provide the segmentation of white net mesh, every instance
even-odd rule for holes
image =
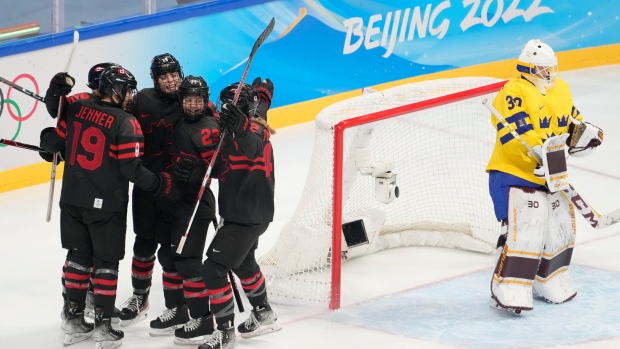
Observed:
[[[394,161],[401,196],[390,204],[382,204],[375,199],[375,178],[354,172],[345,173],[344,180],[353,183],[344,192],[350,194],[343,202],[343,215],[370,207],[385,213],[385,223],[369,245],[365,253],[372,253],[385,248],[416,245],[451,247],[483,252],[493,251],[497,240],[498,228],[488,190],[488,176],[484,171],[495,141],[495,131],[490,123],[490,114],[480,102],[485,98],[491,100],[495,96],[488,94],[352,128],[345,131],[344,146],[344,160],[359,141],[356,137],[360,127],[373,129],[369,144],[373,161],[389,158]],[[331,295],[332,193],[333,179],[334,127],[339,121],[494,83],[501,80],[489,78],[455,78],[408,84],[342,101],[323,109],[316,118],[316,132],[314,150],[304,192],[293,218],[283,229],[275,246],[258,261],[267,280],[269,299],[287,303],[328,303]]]

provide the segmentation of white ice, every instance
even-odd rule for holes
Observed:
[[[620,225],[601,230],[593,229],[577,216],[578,235],[573,257],[574,277],[580,292],[574,301],[561,305],[549,305],[537,302],[534,311],[517,317],[506,315],[490,308],[489,284],[494,260],[491,255],[448,249],[424,247],[399,248],[352,260],[343,265],[342,310],[275,305],[283,331],[252,339],[238,339],[238,348],[268,349],[291,348],[519,348],[531,347],[586,348],[620,348],[620,319],[616,308],[620,302]],[[62,348],[64,336],[60,328],[61,294],[60,276],[65,252],[60,246],[58,200],[61,182],[57,182],[53,220],[46,224],[45,217],[49,184],[44,184],[1,194],[0,199],[0,329],[0,348]],[[620,64],[565,72],[560,74],[571,86],[575,104],[585,118],[605,130],[605,142],[591,157],[569,160],[571,182],[588,202],[603,214],[620,207],[620,124]],[[282,227],[292,216],[302,193],[313,145],[314,127],[312,122],[282,129],[273,138],[277,180],[275,220],[261,240],[258,255],[264,254],[275,242]],[[149,319],[125,329],[124,348],[169,348],[175,346],[169,337],[148,337],[148,323],[164,310],[160,268],[157,264],[154,274]],[[130,272],[131,248],[134,238],[129,220],[127,238],[127,253],[120,266],[117,305],[131,295]],[[72,346],[77,349],[94,347],[94,341],[90,340]],[[237,324],[247,318],[247,312],[235,315]]]

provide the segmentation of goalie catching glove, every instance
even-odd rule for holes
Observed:
[[[603,138],[603,131],[599,128],[587,122],[580,122],[576,123],[574,122],[570,124],[569,129],[570,135],[567,140],[566,143],[568,147],[568,151],[571,156],[580,157],[584,157],[593,152],[596,148],[602,144]]]

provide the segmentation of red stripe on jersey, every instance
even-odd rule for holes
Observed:
[[[211,158],[215,152],[214,150],[209,150],[211,151],[203,152],[200,154],[203,159],[211,159]]]
[[[137,157],[135,153],[129,153],[119,154],[117,157],[117,159],[122,159],[133,158],[138,157],[144,154],[142,151],[138,153],[138,155]]]
[[[56,132],[61,138],[66,139],[66,133],[62,131],[57,127],[55,130]]]
[[[250,158],[246,156],[236,156],[230,155],[229,158],[232,161],[241,161],[260,162],[265,162],[264,157]]]
[[[180,155],[182,155],[193,158],[199,158],[196,155],[188,153],[182,151],[181,150]]]
[[[109,152],[109,156],[115,159],[117,159],[117,155],[115,153],[111,152]]]
[[[261,170],[266,172],[267,167],[264,165],[245,165],[243,164],[239,165],[235,165],[231,164],[230,167],[231,170],[245,170],[249,171],[256,170]]]
[[[142,148],[144,147],[144,143],[142,142],[130,142],[132,143],[128,143],[118,144],[116,149],[118,150],[125,149],[135,149],[136,143],[138,143],[141,149]]]
[[[105,279],[95,278],[93,279],[93,283],[94,285],[111,286],[116,286],[118,281],[118,279],[111,280]]]

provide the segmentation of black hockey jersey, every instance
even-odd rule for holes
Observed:
[[[133,116],[118,108],[94,98],[80,98],[76,96],[69,96],[63,106],[62,116],[54,132],[47,133],[41,140],[41,146],[48,151],[57,151],[66,145],[64,175],[60,201],[80,207],[100,209],[106,211],[127,212],[129,180],[145,190],[154,190],[159,183],[157,177],[143,166],[140,157],[143,152],[143,138],[140,124]]]
[[[136,96],[136,105],[134,111],[134,115],[141,125],[145,139],[144,141],[145,145],[144,154],[142,158],[144,165],[150,170],[157,173],[163,171],[170,159],[168,158],[171,137],[174,128],[181,119],[183,114],[182,108],[177,100],[170,101],[166,102],[160,97],[154,88],[144,88]]]
[[[219,125],[211,113],[194,122],[185,119],[181,120],[175,128],[171,138],[170,157],[172,160],[165,171],[172,172],[174,163],[181,160],[182,157],[191,157],[203,159],[208,165],[212,158],[220,138],[220,132]],[[193,211],[197,196],[202,183],[196,183],[193,187],[188,190],[182,195],[181,200],[173,205],[167,205],[166,210],[176,217],[189,217]],[[196,214],[196,218],[211,219],[215,218],[215,197],[209,187],[206,187],[201,199],[201,203]]]
[[[219,191],[218,198],[219,215],[226,221],[251,224],[272,222],[274,214],[274,192],[275,182],[273,153],[270,138],[270,134],[264,126],[251,120],[250,125],[251,132],[247,132],[234,138],[227,133],[222,149],[221,160],[218,170]]]

